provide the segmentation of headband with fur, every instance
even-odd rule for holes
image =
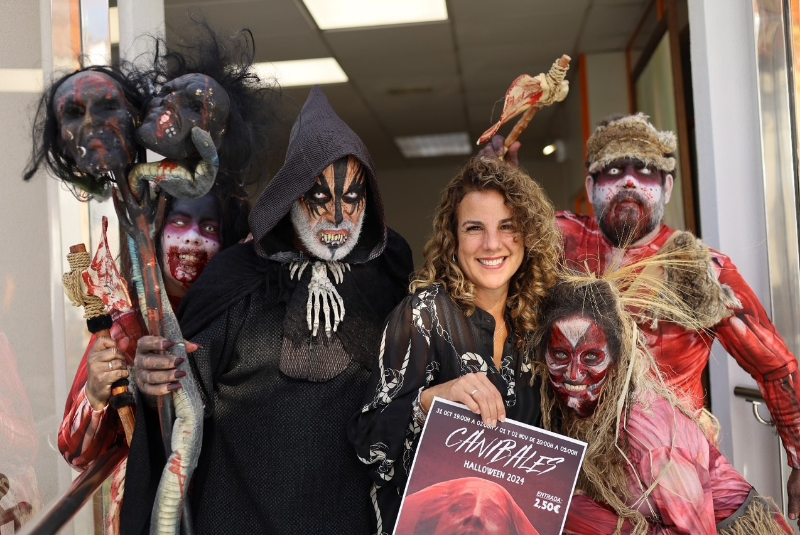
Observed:
[[[599,125],[587,142],[587,167],[590,174],[598,173],[615,161],[633,159],[666,172],[674,171],[676,162],[674,156],[677,146],[675,134],[669,131],[658,132],[643,113],[624,116],[607,121]]]

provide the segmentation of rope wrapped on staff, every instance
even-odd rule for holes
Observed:
[[[63,274],[62,279],[65,293],[75,307],[83,307],[88,329],[91,333],[99,337],[111,338],[110,330],[114,320],[109,313],[109,305],[95,293],[91,293],[89,289],[92,285],[85,282],[92,264],[96,264],[111,259],[98,258],[107,254],[107,243],[105,239],[105,230],[107,226],[107,221],[105,217],[103,222],[104,238],[97,255],[93,262],[84,244],[78,244],[70,247],[70,252],[67,256],[70,268],[69,272]],[[109,404],[117,410],[123,427],[128,445],[131,443],[135,426],[135,414],[132,407],[135,403],[133,394],[128,391],[128,379],[119,379],[112,384]],[[124,297],[117,297],[117,309],[126,305]],[[117,283],[118,287],[122,281],[121,277]]]

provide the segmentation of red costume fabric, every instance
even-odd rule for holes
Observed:
[[[717,524],[734,514],[745,501],[752,488],[721,453],[708,440],[697,425],[664,399],[652,394],[634,404],[622,431],[628,444],[626,452],[631,464],[626,467],[628,489],[632,496],[627,505],[634,507],[653,523],[648,533],[679,534],[717,534]],[[611,510],[592,501],[584,495],[573,497],[565,527],[565,532],[582,535],[594,535],[614,533],[617,523],[617,515]],[[643,490],[653,487],[647,499],[643,498]],[[782,523],[787,533],[793,533],[788,524]],[[630,533],[630,527],[623,526],[623,533]]]
[[[58,437],[59,450],[70,465],[77,470],[84,470],[95,459],[116,444],[125,444],[125,435],[116,411],[107,407],[99,411],[94,410],[88,400],[85,389],[88,377],[88,356],[97,339],[97,335],[92,335],[84,355],[80,363],[71,389],[66,402],[64,417],[61,424]],[[137,342],[145,332],[138,312],[130,312],[115,318],[110,333],[118,348],[124,355],[129,366],[133,365]]]
[[[713,340],[717,338],[725,349],[756,381],[783,441],[790,466],[800,469],[800,383],[797,360],[790,352],[754,293],[728,257],[711,249],[712,260],[720,282],[730,287],[742,304],[741,308],[734,310],[734,314],[706,332],[689,331],[679,325],[661,320],[655,330],[648,325],[640,325],[648,340],[648,347],[668,383],[674,388],[687,394],[696,409],[704,407],[704,393],[700,379],[702,371],[709,361]],[[603,235],[594,216],[586,216],[565,212],[558,212],[557,221],[563,235],[566,261],[569,268],[601,274],[618,252]],[[625,253],[625,261],[637,261],[656,254],[675,231],[663,224],[661,230],[653,240],[646,244],[628,248]]]
[[[66,402],[64,416],[59,430],[58,441],[59,450],[70,465],[77,470],[83,471],[98,457],[115,445],[127,447],[124,431],[117,411],[107,405],[103,410],[98,411],[93,409],[86,395],[86,385],[88,378],[88,356],[97,339],[97,335],[92,335],[76,373],[74,381]],[[138,339],[146,333],[140,315],[136,310],[115,317],[110,333],[118,348],[124,354],[128,367],[133,365]],[[105,534],[113,535],[119,533],[119,514],[124,486],[126,463],[123,462],[112,475],[109,510],[106,516]]]

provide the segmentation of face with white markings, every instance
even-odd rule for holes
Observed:
[[[210,133],[217,149],[220,145],[227,126],[230,112],[230,100],[226,91],[214,79],[202,74],[194,73],[178,77],[165,84],[157,94],[145,106],[143,122],[136,132],[137,141],[147,148],[168,158],[177,159],[187,159],[197,155],[191,136],[191,129],[196,126]]]
[[[574,410],[578,417],[584,418],[593,414],[603,387],[606,383],[609,367],[614,363],[613,358],[609,353],[609,344],[606,334],[601,326],[586,316],[578,314],[560,319],[554,323],[547,340],[545,359],[556,396],[561,403]]]
[[[481,300],[495,295],[504,297],[508,292],[510,281],[521,265],[524,257],[524,244],[511,210],[500,192],[494,190],[470,191],[464,195],[456,210],[457,260],[458,265],[464,274],[475,286],[475,298],[478,305]]]
[[[646,242],[654,237],[660,229],[664,215],[666,203],[670,200],[673,184],[673,176],[638,161],[625,159],[610,164],[594,177],[587,177],[586,187],[597,217],[598,223],[603,233],[614,246],[622,247]]]
[[[301,243],[302,248],[311,256],[324,260],[341,260],[351,252],[357,243],[363,223],[367,199],[367,178],[364,168],[354,156],[346,156],[338,160],[322,171],[309,191],[294,203],[291,210],[291,218],[295,232]]]

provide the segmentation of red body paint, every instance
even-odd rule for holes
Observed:
[[[587,417],[593,413],[606,380],[609,368],[613,363],[612,358],[608,353],[608,341],[605,333],[599,325],[586,316],[578,314],[555,322],[550,333],[545,356],[550,375],[550,379],[557,397],[562,403],[571,408],[581,417]]]

